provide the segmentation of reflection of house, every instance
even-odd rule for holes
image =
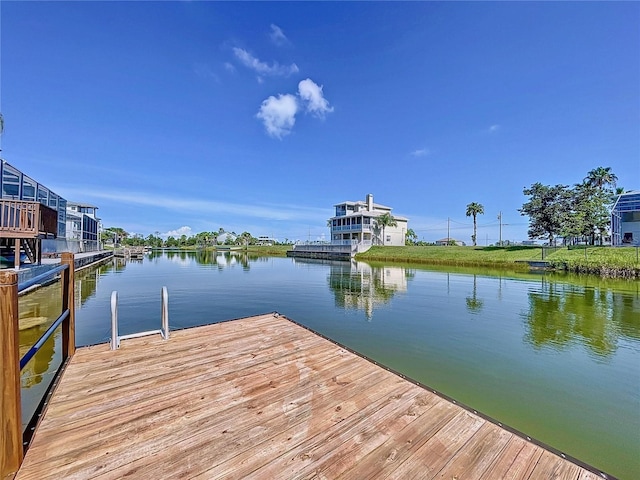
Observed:
[[[67,211],[66,234],[67,240],[74,240],[78,242],[79,247],[79,251],[95,251],[99,250],[100,219],[95,215],[98,207],[88,204],[84,204],[72,202],[67,202]]]
[[[335,205],[335,216],[330,219],[332,243],[358,243],[383,245],[405,245],[405,237],[407,230],[408,218],[393,216],[397,226],[388,226],[383,229],[379,224],[378,219],[385,214],[391,214],[391,207],[373,203],[373,194],[368,194],[365,201],[348,201]]]
[[[451,237],[446,237],[436,241],[435,244],[441,246],[453,245],[458,246],[466,246],[465,242],[456,239]]]
[[[636,190],[619,195],[612,209],[611,215],[612,245],[640,245],[640,191]]]
[[[361,262],[335,262],[331,264],[331,271],[329,277],[329,285],[335,296],[336,304],[342,308],[362,310],[368,319],[372,318],[374,308],[390,302],[397,292],[407,292],[407,271],[401,267],[389,267],[377,268]],[[309,260],[296,260],[304,263]]]

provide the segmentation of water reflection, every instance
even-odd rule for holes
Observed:
[[[481,312],[484,304],[484,301],[478,298],[477,293],[477,276],[475,273],[473,276],[473,288],[471,297],[467,296],[465,300],[468,311],[472,313],[477,314]]]
[[[244,251],[196,250],[198,251],[168,251],[164,253],[168,259],[187,265],[193,260],[199,265],[205,265],[215,266],[220,270],[238,265],[245,271],[249,271],[251,262],[267,258],[254,254],[250,254]],[[148,257],[151,259],[162,257],[163,252],[154,252]]]
[[[377,306],[389,303],[398,292],[406,292],[408,280],[414,276],[413,271],[402,267],[375,267],[365,263],[364,262],[330,262],[330,271],[328,277],[328,284],[335,297],[335,305],[341,308],[363,310],[368,321],[372,319],[374,310]],[[296,259],[296,262],[304,262],[309,260]]]
[[[19,298],[19,349],[21,357],[37,342],[55,320],[60,316],[62,309],[61,287],[59,281],[27,293]],[[51,380],[54,373],[59,367],[61,363],[61,331],[59,327],[54,333],[42,346],[21,372],[23,427],[27,424],[29,420],[34,413]],[[79,309],[86,301],[95,295],[100,277],[113,270],[123,270],[126,264],[119,259],[115,259],[96,268],[87,268],[76,272],[74,276],[75,300],[75,308]]]
[[[532,286],[528,292],[528,310],[523,314],[527,327],[525,340],[536,348],[550,347],[556,349],[565,349],[576,343],[584,344],[590,351],[600,357],[607,357],[616,351],[621,337],[640,338],[640,296],[592,286],[550,281],[543,276],[538,286]]]

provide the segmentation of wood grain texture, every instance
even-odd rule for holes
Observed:
[[[282,318],[270,314],[173,332],[167,342],[156,336],[125,340],[118,351],[110,351],[108,344],[78,349],[58,385],[16,479],[118,479],[122,478],[239,479],[337,479],[411,478],[482,479],[594,479],[595,475],[404,379]]]

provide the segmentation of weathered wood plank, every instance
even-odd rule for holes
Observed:
[[[256,317],[173,332],[169,342],[154,336],[124,341],[120,350],[111,352],[106,345],[79,349],[63,375],[16,480],[155,478],[332,478],[355,479],[380,478],[511,478],[515,479],[562,478],[593,480],[583,469],[379,367],[282,318],[264,315]]]

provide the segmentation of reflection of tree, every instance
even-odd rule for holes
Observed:
[[[466,301],[467,309],[472,313],[479,313],[482,309],[484,304],[483,300],[477,298],[477,275],[473,274],[473,291],[471,297],[466,297]]]
[[[330,267],[330,273],[328,278],[329,286],[334,293],[336,306],[347,309],[356,309],[363,310],[368,319],[372,318],[374,307],[384,304],[389,303],[397,291],[406,291],[406,281],[413,273],[408,274],[404,268],[398,267],[373,267],[363,263],[331,262]]]
[[[248,271],[250,270],[250,261],[254,261],[258,259],[257,255],[250,257],[247,252],[239,251],[224,251],[222,252],[214,250],[200,250],[193,252],[189,252],[189,256],[195,260],[199,265],[214,265],[221,269],[233,266],[237,264],[242,266],[243,270]]]
[[[640,322],[631,318],[634,312],[638,310],[637,300],[630,295],[608,289],[565,283],[550,282],[542,278],[541,288],[529,291],[529,310],[523,315],[528,325],[527,341],[536,347],[550,346],[559,349],[572,342],[579,342],[584,344],[594,353],[600,356],[608,356],[616,351],[618,339],[621,335],[640,338]]]

